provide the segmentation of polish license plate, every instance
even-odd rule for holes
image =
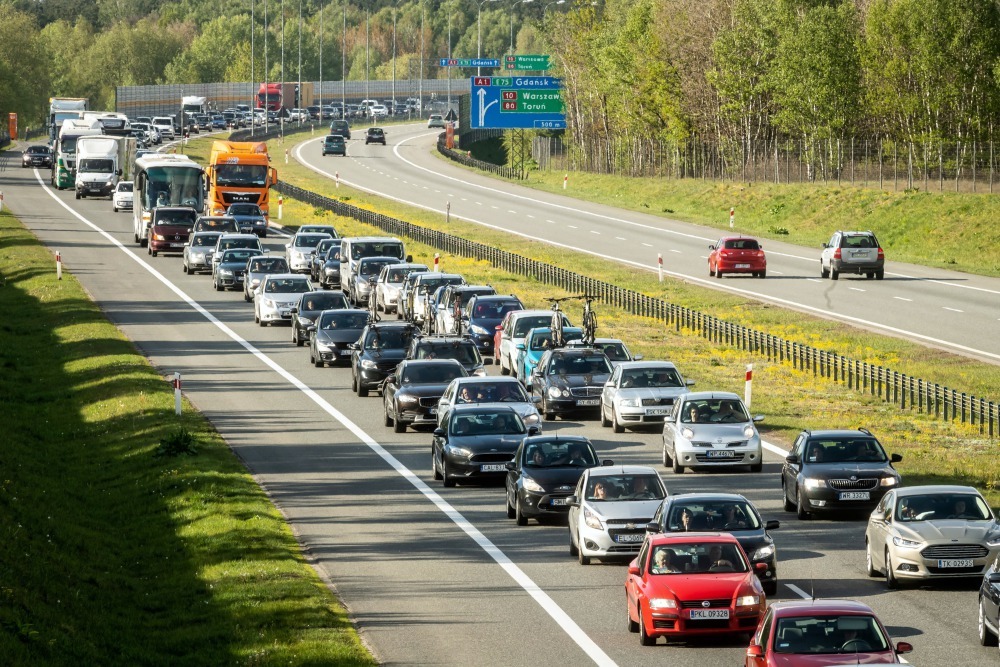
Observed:
[[[706,453],[708,458],[735,458],[736,452],[728,450],[710,450]]]
[[[737,264],[736,263],[735,268],[740,269],[748,269],[750,268],[750,264],[746,263],[744,264]]]
[[[857,258],[865,258],[869,256],[869,255],[868,251],[854,251],[856,252],[852,252],[852,257]]]
[[[615,541],[618,543],[637,543],[642,542],[644,538],[644,534],[622,534],[615,536]]]
[[[945,560],[938,560],[938,568],[965,568],[974,566],[973,559],[949,559]]]
[[[501,472],[506,471],[506,465],[502,463],[498,464],[481,464],[481,472]]]
[[[290,311],[286,309],[281,309],[279,312],[280,316],[284,318],[286,317],[290,317]]]
[[[552,498],[551,501],[551,505],[556,506],[564,506],[568,503],[566,498]]]
[[[729,609],[693,609],[689,611],[689,618],[692,620],[704,620],[729,619]]]
[[[841,492],[839,495],[839,500],[845,501],[854,500],[870,500],[870,492],[864,491],[866,492]]]
[[[171,243],[170,246],[172,248],[183,248],[185,244],[181,243]]]
[[[651,408],[646,410],[646,415],[665,415],[670,412],[670,408]]]
[[[579,399],[575,402],[577,406],[597,406],[601,403],[599,399],[593,398],[595,399]]]

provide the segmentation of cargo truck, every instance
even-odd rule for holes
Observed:
[[[269,188],[277,182],[277,170],[271,167],[266,142],[235,142],[219,140],[213,142],[206,174],[209,190],[207,207],[211,215],[223,215],[232,203],[256,203],[262,210],[265,216],[269,218]]]
[[[103,134],[103,129],[97,121],[91,121],[67,119],[63,123],[55,143],[52,171],[50,183],[58,189],[74,187],[76,179],[76,160],[77,142],[81,137],[90,136],[99,136]]]
[[[84,98],[66,98],[52,97],[49,101],[50,106],[49,117],[49,140],[54,144],[65,120],[79,120],[82,116],[82,112],[88,110],[89,106],[88,100]]]
[[[112,197],[118,181],[122,179],[130,180],[132,163],[135,151],[135,140],[130,137],[114,137],[104,135],[81,137],[77,143],[75,193],[77,199],[92,196]]]

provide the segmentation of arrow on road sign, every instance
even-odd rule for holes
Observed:
[[[481,127],[485,125],[485,121],[486,111],[493,105],[499,103],[499,100],[494,99],[488,104],[484,104],[485,98],[487,94],[481,87],[478,93],[479,99],[479,126]]]

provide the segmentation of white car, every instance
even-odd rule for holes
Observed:
[[[263,327],[275,322],[291,322],[291,309],[295,307],[303,293],[313,291],[313,286],[307,277],[293,273],[267,274],[254,292],[254,321]]]
[[[648,466],[615,465],[590,468],[583,471],[574,493],[568,500],[569,551],[583,565],[589,565],[591,558],[632,557],[639,552],[646,535],[646,527],[667,494],[667,490],[656,470]]]
[[[427,265],[411,263],[400,263],[384,266],[379,275],[376,285],[376,308],[386,313],[398,312],[400,291],[404,280],[411,273],[420,273],[429,271]]]
[[[297,121],[302,122],[309,120],[308,110],[299,108],[294,108],[289,111],[289,114],[287,120],[291,122]]]
[[[552,319],[552,310],[522,310],[509,313],[503,320],[500,341],[495,352],[498,357],[501,374],[506,375],[515,373],[518,350],[517,346],[524,344],[525,337],[530,330],[537,327],[547,327],[551,325]],[[571,326],[568,319],[563,314],[563,327]]]
[[[673,410],[665,422],[663,432],[663,465],[672,468],[675,474],[682,474],[686,467],[728,467],[749,465],[752,472],[761,472],[763,463],[762,441],[754,423],[764,420],[762,414],[751,418],[741,398],[734,393],[722,392],[699,392],[686,394],[674,403]]]
[[[675,400],[687,392],[694,381],[684,379],[673,363],[662,361],[629,361],[618,364],[602,391],[601,402],[601,426],[612,426],[615,433],[622,433],[626,427],[655,426],[662,429],[666,417],[671,414]]]
[[[112,199],[113,203],[113,211],[117,212],[122,209],[132,210],[133,206],[133,181],[119,181],[113,193]]]
[[[173,121],[172,117],[154,117],[151,122],[153,126],[159,133],[163,139],[172,140],[176,137],[175,136]]]
[[[536,426],[540,431],[542,427],[540,414],[537,408],[540,399],[530,396],[517,379],[493,376],[470,376],[455,379],[448,385],[438,402],[437,413],[439,426],[443,428],[454,406],[469,403],[501,403],[514,408],[526,426]]]
[[[311,262],[316,249],[320,242],[325,239],[334,239],[332,235],[326,233],[300,232],[294,235],[286,246],[287,260],[291,271],[309,273],[311,269]]]
[[[379,104],[370,106],[370,112],[371,116],[377,119],[387,117],[388,113],[388,109],[385,105]]]

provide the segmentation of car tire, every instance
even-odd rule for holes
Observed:
[[[865,551],[865,555],[866,573],[868,577],[876,577],[880,575],[879,571],[874,566],[871,550],[871,546],[868,540],[866,538]]]
[[[358,389],[358,383],[356,375],[352,372],[351,381],[351,391],[356,393]]]
[[[978,607],[977,633],[979,641],[982,646],[993,646],[998,644],[998,636],[990,630],[986,624],[986,619],[981,596],[980,595]]]
[[[766,278],[766,270],[759,272],[759,278],[764,279]]]
[[[81,198],[81,194],[80,192],[76,192],[75,195],[75,199],[80,200]]]
[[[254,316],[254,323],[260,323],[259,315],[258,314],[255,309]]]
[[[873,280],[875,275],[874,272],[866,272],[865,275],[866,279],[871,280],[872,278]]]
[[[721,269],[717,266],[715,274],[716,279],[720,279],[723,277],[723,273]]]
[[[875,279],[878,280],[883,280],[884,278],[884,269],[880,269],[875,272]]]
[[[639,642],[641,646],[652,646],[656,644],[656,638],[647,635],[641,612],[637,604],[637,610],[639,638]]]
[[[662,462],[664,467],[668,468],[672,466],[672,458],[668,455],[667,450],[665,444],[662,447]]]
[[[591,558],[585,555],[582,545],[579,545],[578,550],[578,561],[581,566],[586,566],[591,564]]]
[[[821,278],[825,279],[829,277],[829,269],[821,262]]]
[[[439,471],[437,464],[437,460],[432,447],[432,478],[437,481],[441,481],[442,476]]]
[[[118,207],[114,206],[113,207],[113,212],[115,213],[119,212],[119,211]]]
[[[502,364],[502,358],[501,356],[500,370],[500,374],[505,376],[510,375],[510,369]]]
[[[527,517],[523,513],[521,509],[521,504],[519,496],[515,494],[515,519],[516,525],[522,527],[527,525],[528,521]]]
[[[771,597],[777,595],[778,589],[778,584],[777,580],[773,580],[775,581],[762,582],[762,587],[766,596]]]
[[[831,280],[835,281],[839,279],[840,272],[838,270],[834,269],[831,267],[830,276]]]
[[[684,466],[680,465],[679,459],[677,457],[676,452],[672,461],[672,469],[673,473],[679,475],[684,473]]]
[[[621,424],[618,419],[617,414],[615,411],[614,406],[612,406],[612,428],[613,432],[617,434],[624,433],[625,429],[624,425]]]
[[[407,428],[406,423],[401,421],[398,417],[393,419],[394,423],[392,424],[395,433],[405,433]]]
[[[810,512],[806,509],[808,506],[807,501],[800,490],[797,497],[796,509],[797,511],[797,518],[800,520],[809,520],[810,516]]]
[[[449,488],[454,487],[456,483],[454,478],[449,473],[447,459],[443,459],[442,466],[443,466],[442,475],[443,486]]]
[[[189,269],[187,265],[182,263],[182,271],[184,274],[188,274],[190,273]]]
[[[715,275],[715,271],[713,267],[710,262],[709,267],[709,277],[714,277]]]
[[[885,576],[887,589],[892,590],[898,589],[900,583],[894,574],[888,548],[885,551]]]
[[[224,287],[219,283],[217,281],[213,281],[213,285],[216,291],[224,291]]]
[[[600,422],[602,427],[607,427],[611,426],[611,423],[606,417],[603,404],[602,404],[600,416]]]
[[[579,549],[577,545],[574,541],[574,533],[573,526],[569,525],[568,529],[569,545],[569,552],[570,556],[575,557],[579,556]]]
[[[506,515],[508,519],[514,519],[516,516],[516,512],[514,507],[510,503],[509,497],[505,492],[505,497]],[[570,555],[576,555],[572,554],[572,550]]]
[[[796,507],[795,505],[788,496],[786,486],[784,482],[782,482],[783,503],[783,507],[784,511],[789,512],[795,511]]]
[[[362,397],[367,397],[370,391],[362,385],[360,379],[358,379],[356,392],[357,396]]]
[[[629,610],[628,598],[626,595],[626,610],[627,628],[628,632],[633,633],[637,633],[639,630],[639,624],[630,617]]]
[[[754,464],[750,464],[750,472],[754,473],[758,473],[762,472],[763,468],[763,464],[761,460],[761,462]]]
[[[244,293],[244,298],[245,302],[249,302],[252,300],[250,296],[245,292]]]

